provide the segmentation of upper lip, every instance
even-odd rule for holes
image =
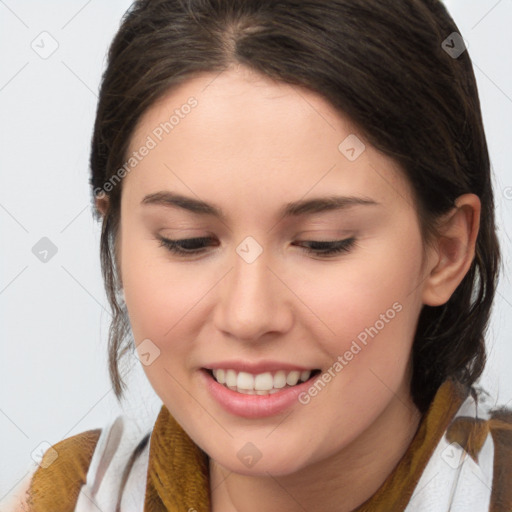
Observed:
[[[238,372],[244,372],[256,374],[281,370],[293,371],[294,370],[301,371],[318,369],[310,366],[307,367],[283,362],[265,360],[257,362],[253,362],[238,360],[232,360],[230,361],[222,361],[208,364],[205,368],[210,370],[219,369],[232,369]]]

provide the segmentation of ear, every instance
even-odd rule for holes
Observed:
[[[455,207],[443,217],[439,230],[440,235],[436,242],[436,254],[430,258],[433,263],[429,264],[430,271],[424,282],[422,297],[424,305],[438,306],[447,302],[467,273],[474,259],[476,241],[479,229],[480,221],[481,203],[479,197],[474,194],[464,194],[455,200]]]
[[[108,210],[109,204],[109,197],[105,194],[104,194],[100,197],[96,197],[95,201],[96,207],[101,213],[104,218]]]

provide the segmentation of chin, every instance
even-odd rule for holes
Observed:
[[[269,455],[265,456],[265,452],[261,454],[261,458],[252,464],[248,461],[247,465],[240,461],[237,456],[235,459],[226,459],[224,456],[219,459],[215,459],[216,463],[230,471],[242,475],[249,476],[268,477],[269,475],[276,476],[284,476],[296,473],[306,466],[306,461],[299,459],[290,453],[284,454],[282,460],[276,458],[276,452],[269,452]]]

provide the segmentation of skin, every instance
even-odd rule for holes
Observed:
[[[479,224],[480,200],[473,194],[462,195],[445,219],[441,234],[422,261],[423,243],[411,188],[395,162],[372,147],[347,119],[316,93],[271,80],[239,66],[217,75],[202,74],[180,85],[146,111],[133,134],[129,153],[141,147],[154,129],[192,96],[199,102],[123,180],[118,260],[127,307],[136,343],[149,338],[161,353],[144,371],[159,397],[196,444],[209,454],[213,512],[350,511],[373,495],[406,451],[422,419],[410,396],[411,346],[422,305],[441,305],[447,301],[471,266]],[[327,371],[364,329],[372,326],[397,302],[403,307],[307,405],[296,403],[283,413],[266,418],[248,419],[229,414],[211,397],[199,378],[199,368],[223,359],[278,360]],[[330,195],[366,196],[381,204],[304,215],[279,221],[275,215],[286,202]],[[175,208],[139,204],[145,195],[166,189],[220,206],[227,216],[225,221]],[[173,239],[209,236],[214,238],[201,254],[183,258],[160,246],[158,235]],[[303,242],[339,240],[355,235],[357,244],[348,252],[328,257],[307,253]],[[366,144],[366,150],[352,162],[337,147],[351,133]],[[264,251],[249,265],[235,250],[248,235],[254,238]],[[249,469],[236,457],[239,450],[249,441],[261,452],[261,459]],[[108,197],[96,202],[104,213],[108,207]]]

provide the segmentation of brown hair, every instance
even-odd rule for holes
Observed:
[[[450,376],[469,386],[481,375],[485,364],[485,336],[498,277],[500,250],[496,234],[490,164],[473,67],[467,50],[456,56],[446,51],[442,43],[459,30],[443,4],[437,0],[319,0],[315,1],[233,0],[136,0],[125,14],[109,49],[107,66],[102,78],[90,155],[92,202],[108,191],[109,207],[103,220],[101,239],[101,265],[106,290],[113,314],[109,335],[109,371],[116,397],[121,400],[125,386],[119,368],[120,359],[133,348],[126,308],[117,296],[120,284],[116,261],[116,247],[122,186],[106,187],[126,161],[130,138],[141,115],[160,97],[193,76],[203,72],[219,73],[238,63],[281,82],[303,86],[323,96],[342,114],[348,116],[372,145],[397,161],[413,189],[424,242],[427,246],[436,234],[436,220],[451,209],[457,196],[475,192],[483,204],[475,257],[462,282],[444,305],[436,307],[424,305],[419,317],[413,347],[412,397],[421,411],[425,411],[440,384]],[[93,206],[97,221],[101,215]]]

